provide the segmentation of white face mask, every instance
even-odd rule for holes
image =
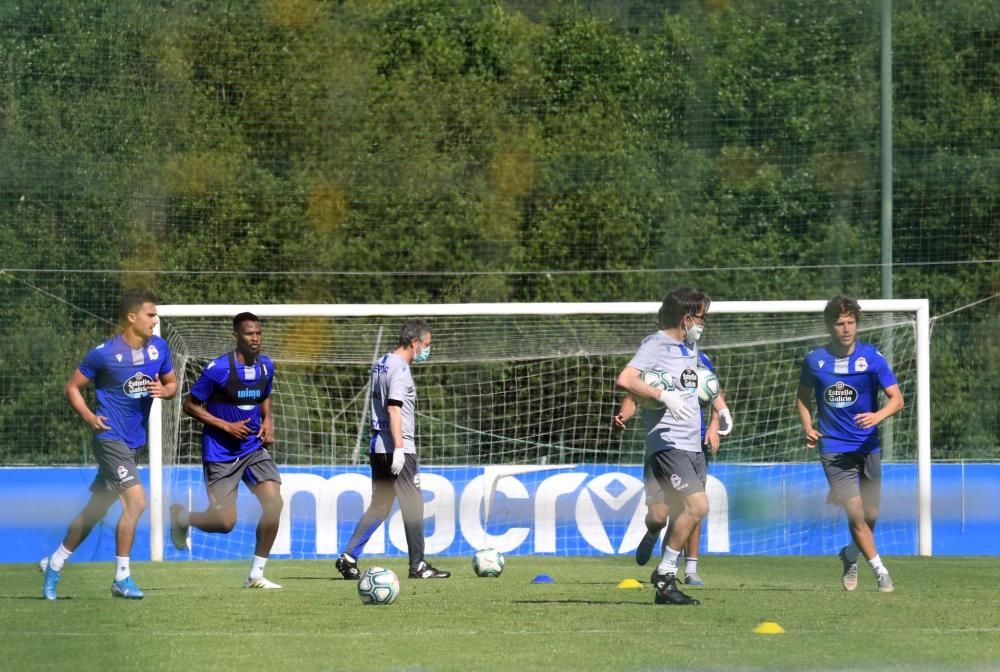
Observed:
[[[685,340],[692,344],[696,344],[699,340],[704,330],[704,325],[695,323],[694,319],[692,317],[693,326],[687,331],[687,335]]]

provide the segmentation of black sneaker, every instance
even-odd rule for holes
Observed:
[[[656,589],[654,600],[655,604],[686,605],[696,605],[700,604],[699,600],[692,598],[679,590],[677,587],[676,576],[669,574],[661,574],[655,571],[650,579]]]
[[[430,579],[437,578],[441,579],[450,577],[450,572],[439,570],[430,565],[426,561],[421,561],[417,567],[409,571],[409,578],[426,579]]]
[[[335,566],[345,580],[358,580],[360,573],[358,567],[357,562],[348,558],[345,554],[341,554],[335,562]]]

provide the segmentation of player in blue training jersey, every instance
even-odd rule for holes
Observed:
[[[646,519],[647,533],[636,548],[635,557],[638,564],[645,565],[649,560],[661,532],[667,523],[670,513],[664,492],[655,478],[647,472],[644,477],[647,511]],[[707,446],[713,456],[717,454],[720,443],[720,436],[728,435],[733,429],[732,417],[725,400],[724,392],[720,393],[708,408],[708,422],[703,412],[700,432],[702,449],[700,461],[705,462],[704,450]],[[692,532],[684,548],[685,564],[685,585],[703,586],[704,582],[697,573],[701,529],[702,525],[700,520]],[[622,399],[618,412],[612,419],[613,429],[620,431],[625,429],[627,423],[637,412],[637,402],[628,394]],[[714,365],[705,353],[698,350],[698,366],[716,373]],[[707,462],[702,470],[707,483]],[[669,538],[669,532],[663,542],[664,546]],[[685,342],[692,348],[696,344]]]
[[[210,505],[204,512],[189,512],[178,503],[170,506],[172,543],[179,550],[186,549],[188,529],[192,526],[205,532],[226,534],[232,530],[237,520],[237,489],[241,480],[259,500],[262,511],[256,530],[256,544],[249,575],[244,584],[245,588],[280,589],[280,585],[264,578],[264,569],[278,530],[283,503],[280,491],[281,480],[277,467],[265,447],[274,441],[271,395],[274,373],[273,361],[261,353],[262,329],[259,317],[244,311],[233,318],[235,349],[209,362],[185,399],[183,405],[184,411],[203,424],[202,441],[203,470]]]
[[[853,591],[857,586],[858,556],[863,555],[876,574],[878,592],[893,592],[893,582],[877,551],[873,535],[879,510],[881,491],[881,467],[877,426],[903,408],[905,401],[889,364],[875,346],[856,340],[861,313],[858,301],[838,295],[830,300],[824,309],[824,318],[830,337],[828,344],[810,352],[802,363],[796,406],[808,448],[819,448],[820,457],[830,488],[829,501],[844,507],[852,542],[838,553],[843,567],[842,584],[846,590]],[[814,427],[811,408],[815,399],[819,428]],[[888,401],[879,408],[879,390],[885,393]]]
[[[636,353],[616,379],[616,385],[638,400],[649,401],[643,413],[646,441],[645,471],[658,483],[673,517],[662,559],[650,578],[657,591],[654,599],[657,604],[694,605],[700,602],[678,590],[676,577],[678,558],[693,530],[710,510],[705,487],[704,463],[700,439],[700,410],[697,395],[697,353],[688,343],[697,343],[705,324],[705,314],[710,304],[708,294],[692,288],[680,288],[667,293],[658,312],[658,325],[663,327],[644,339]],[[641,375],[648,370],[658,370],[671,381],[667,389],[660,390],[645,382]]]
[[[44,572],[43,594],[46,599],[55,600],[64,563],[85,539],[115,501],[122,501],[122,512],[116,526],[116,569],[111,591],[115,598],[141,599],[144,595],[130,576],[130,553],[137,523],[146,506],[146,495],[138,474],[136,454],[146,444],[149,413],[154,398],[167,399],[175,395],[177,386],[167,342],[152,333],[158,321],[155,296],[148,291],[130,290],[122,296],[118,313],[120,332],[89,352],[65,385],[65,394],[71,406],[93,431],[94,451],[98,472],[90,488],[92,494],[84,509],[73,519],[60,546],[40,563]],[[90,410],[81,392],[91,381],[96,386],[97,413]]]
[[[372,367],[370,379],[371,426],[370,457],[372,492],[371,502],[335,565],[345,579],[354,580],[360,577],[357,560],[371,536],[387,518],[394,502],[398,497],[409,557],[409,579],[449,578],[451,573],[432,567],[424,558],[424,505],[415,438],[415,414],[416,392],[410,365],[426,361],[431,354],[432,332],[430,325],[422,320],[410,320],[403,324],[394,350],[383,355]]]

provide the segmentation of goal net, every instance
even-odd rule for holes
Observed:
[[[644,337],[655,330],[656,304],[490,304],[402,306],[160,306],[161,332],[171,345],[181,393],[163,406],[151,436],[153,558],[231,559],[252,555],[259,506],[241,485],[238,526],[227,536],[192,531],[188,549],[178,550],[165,543],[164,512],[175,501],[198,511],[207,505],[201,467],[200,424],[181,413],[181,402],[208,361],[233,348],[231,317],[247,309],[263,318],[263,349],[276,363],[272,399],[277,440],[271,451],[282,473],[285,508],[274,555],[299,558],[329,557],[341,551],[370,497],[367,463],[369,432],[367,377],[374,359],[394,348],[401,323],[408,317],[429,318],[434,330],[433,358],[413,371],[418,394],[416,428],[426,506],[428,554],[465,554],[489,544],[509,553],[601,554],[630,553],[644,533],[642,479],[644,440],[641,416],[624,432],[615,432],[611,422],[622,396],[613,383]],[[717,368],[736,427],[709,461],[709,495],[713,507],[703,532],[704,551],[740,554],[833,554],[847,541],[841,510],[825,503],[827,486],[814,452],[805,448],[794,405],[802,356],[826,339],[821,313],[824,302],[713,303],[701,347]],[[926,343],[926,306],[924,302],[864,301],[860,339],[877,344],[888,355],[908,404],[905,411],[882,427],[884,471],[882,515],[875,535],[884,554],[929,553],[929,527],[921,528],[924,481],[920,435],[920,352]],[[401,520],[396,510],[365,550],[380,555],[405,554]],[[162,444],[162,468],[153,455]]]

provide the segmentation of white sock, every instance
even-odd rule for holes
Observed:
[[[657,568],[657,573],[665,574],[676,575],[677,569],[677,562],[681,551],[672,549],[668,546],[666,546],[663,553],[663,557]]]
[[[129,557],[116,556],[116,566],[115,581],[120,581],[130,576],[130,561]]]
[[[267,560],[267,558],[254,555],[252,560],[252,564],[249,576],[249,578],[254,579],[263,577],[264,570]]]
[[[188,527],[190,524],[190,512],[183,508],[177,515],[177,521],[181,526]]]
[[[850,562],[857,562],[860,554],[860,550],[853,540],[846,548],[845,553],[846,559]]]
[[[685,573],[689,575],[697,573],[697,567],[698,557],[687,557],[686,562]]]
[[[888,573],[887,569],[882,562],[879,555],[875,555],[872,559],[868,560],[868,563],[872,569],[875,574]]]
[[[67,550],[61,542],[59,547],[53,552],[49,559],[49,566],[56,571],[61,571],[65,562],[72,555],[72,551]]]

